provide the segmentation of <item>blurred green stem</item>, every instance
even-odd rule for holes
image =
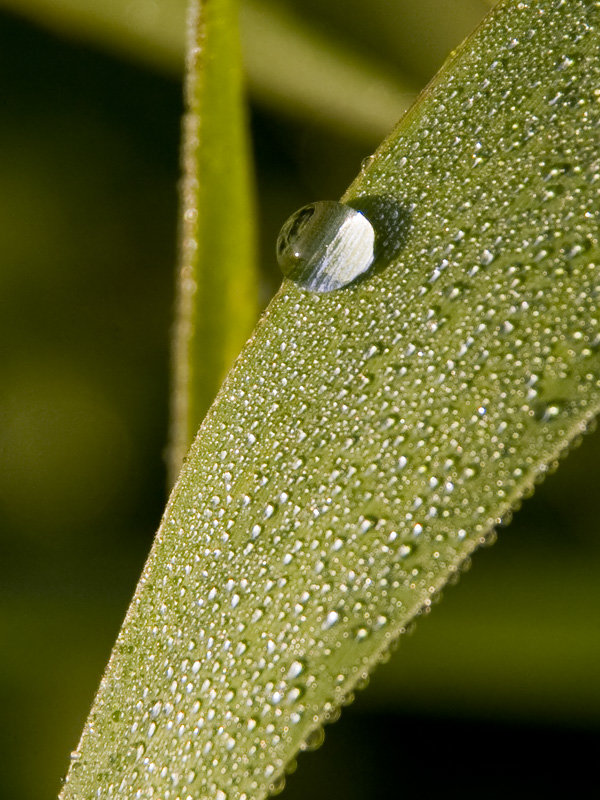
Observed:
[[[219,0],[215,2],[192,1],[191,7],[186,94],[187,111],[184,122],[181,227],[181,253],[178,280],[178,304],[174,346],[174,381],[171,444],[169,464],[171,482],[175,479],[188,448],[223,378],[249,335],[257,316],[257,274],[254,237],[255,221],[240,47],[236,26],[237,0]]]
[[[266,106],[277,108],[294,117],[311,118],[344,134],[348,133],[367,142],[375,141],[387,134],[413,100],[419,88],[409,79],[363,57],[337,41],[335,36],[320,35],[298,18],[280,7],[254,0],[240,4],[244,51],[250,83],[254,96]]]
[[[415,97],[419,88],[409,79],[388,66],[356,53],[352,46],[339,41],[339,35],[320,35],[302,19],[277,4],[260,0],[246,0],[241,3],[243,52],[250,90],[259,102],[295,118],[308,118],[347,136],[374,144],[386,134]],[[120,0],[106,0],[100,4],[92,0],[0,0],[0,8],[6,8],[75,38],[91,41],[172,72],[180,72],[183,60],[186,0],[139,0],[135,3],[124,3]],[[347,100],[354,96],[362,97],[360,106]]]

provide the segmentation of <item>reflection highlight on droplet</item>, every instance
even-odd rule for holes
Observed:
[[[299,286],[314,292],[325,293],[344,287],[368,270],[374,259],[375,235],[373,227],[365,215],[356,209],[335,201],[320,201],[303,207],[292,215],[284,224],[277,240],[277,258],[282,272]]]

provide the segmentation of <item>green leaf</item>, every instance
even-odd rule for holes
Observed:
[[[186,89],[187,111],[184,123],[181,254],[178,282],[178,317],[174,351],[173,425],[170,464],[172,480],[176,477],[195,434],[224,377],[251,331],[257,316],[257,273],[254,235],[255,223],[251,186],[240,46],[237,31],[237,0],[214,0],[204,3],[193,2],[194,15],[190,22],[188,77]]]
[[[600,181],[600,3],[583,0],[506,0],[454,56],[347,191],[345,200],[368,213],[378,236],[378,258],[367,278],[329,295],[310,294],[285,281],[206,417],[172,496],[71,767],[63,799],[120,796],[258,798],[277,787],[298,749],[319,743],[318,726],[334,717],[406,627],[433,599],[466,558],[546,473],[599,409],[600,363],[598,200]]]
[[[256,0],[242,2],[242,29],[245,61],[250,89],[260,103],[295,118],[309,119],[347,136],[373,143],[387,133],[415,96],[418,86],[399,70],[357,53],[357,47],[320,34],[298,16],[281,8],[280,4]],[[88,40],[170,71],[179,71],[183,62],[187,0],[139,0],[129,3],[118,0],[109,0],[99,3],[94,0],[0,0],[0,6],[25,15],[60,32]],[[362,103],[354,102],[359,95]]]

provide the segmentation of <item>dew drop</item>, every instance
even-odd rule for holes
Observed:
[[[327,615],[324,622],[322,626],[324,630],[330,629],[332,627],[338,622],[339,616],[338,612],[334,611],[330,611]]]
[[[187,774],[186,776],[186,780],[188,784],[189,784],[193,783],[196,778],[197,772],[196,774],[196,770],[192,769],[190,769]]]
[[[302,672],[304,668],[304,664],[301,661],[295,660],[291,665],[288,671],[288,678],[293,679],[299,676]]]
[[[285,775],[280,775],[269,787],[269,792],[271,796],[275,796],[281,793],[284,789],[286,784],[286,780]]]
[[[320,727],[315,729],[309,733],[305,741],[301,746],[301,750],[306,751],[313,751],[319,748],[323,744],[325,737],[325,733],[324,728]]]
[[[320,293],[329,292],[346,286],[369,268],[373,261],[375,237],[373,226],[362,213],[351,207],[335,201],[319,201],[301,208],[286,221],[282,228],[277,241],[277,258],[282,272],[299,286]]]
[[[361,171],[365,172],[373,163],[375,159],[375,158],[374,154],[366,157],[362,160],[361,165]]]
[[[534,417],[537,421],[548,422],[558,417],[561,410],[560,402],[543,403],[545,402],[538,402],[534,407],[533,411]]]

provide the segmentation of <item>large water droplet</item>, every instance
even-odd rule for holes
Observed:
[[[355,209],[335,201],[320,201],[301,208],[286,221],[282,228],[277,241],[277,258],[283,273],[300,286],[315,292],[327,292],[344,287],[368,269],[374,258],[375,236],[373,226],[363,214]]]

